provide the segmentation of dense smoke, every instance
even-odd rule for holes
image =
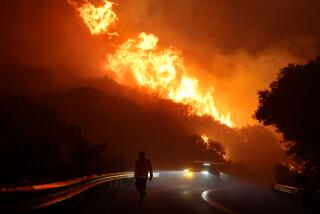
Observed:
[[[1,48],[0,52],[1,60],[1,64],[25,65],[54,71],[55,75],[68,76],[81,75],[92,76],[101,75],[101,71],[103,66],[105,50],[112,44],[106,38],[98,37],[93,37],[88,33],[86,28],[67,2],[63,0],[55,1],[49,1],[34,0],[30,1],[0,1],[1,19],[0,23],[1,29],[0,42]]]
[[[181,49],[186,61],[193,72],[203,81],[209,85],[214,85],[216,89],[215,96],[218,108],[223,112],[231,112],[234,123],[240,126],[254,123],[250,116],[257,106],[256,90],[267,87],[276,75],[277,71],[288,63],[294,63],[303,62],[315,56],[320,51],[320,30],[316,27],[319,16],[320,3],[316,1],[281,0],[263,1],[247,0],[243,1],[195,0],[134,0],[125,2],[119,1],[119,12],[125,26],[131,28],[131,32],[145,31],[154,33],[161,38],[161,43],[165,46],[173,46]]]

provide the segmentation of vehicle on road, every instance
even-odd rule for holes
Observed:
[[[200,173],[205,176],[210,175],[214,175],[220,178],[220,174],[221,170],[220,170],[222,165],[225,165],[225,163],[217,163],[206,161],[195,161],[189,165],[188,166],[184,171],[184,175],[187,177],[191,177],[196,173]]]

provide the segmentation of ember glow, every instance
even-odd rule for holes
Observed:
[[[114,3],[111,2],[107,0],[104,1],[104,5],[97,7],[87,1],[84,1],[84,4],[79,7],[76,3],[71,0],[68,0],[69,4],[71,5],[79,12],[80,16],[89,29],[92,35],[108,34],[109,35],[116,35],[118,34],[114,32],[110,32],[110,28],[115,25],[118,19],[117,15],[116,14],[112,9]]]
[[[183,60],[178,51],[171,48],[162,50],[158,48],[158,43],[159,39],[153,34],[147,34],[143,32],[139,35],[138,39],[129,39],[118,47],[114,54],[108,55],[108,61],[107,65],[114,75],[115,76],[115,80],[121,84],[129,85],[127,80],[128,74],[132,76],[137,86],[146,88],[149,93],[155,94],[162,98],[171,100],[175,102],[187,105],[191,107],[190,113],[200,116],[208,115],[228,126],[232,127],[233,123],[229,113],[225,115],[221,114],[216,108],[213,96],[213,89],[202,91],[199,85],[199,80],[187,74],[186,69],[184,65]]]
[[[202,139],[207,148],[209,148],[209,138],[205,135],[201,135],[201,139]]]
[[[226,154],[224,154],[222,155],[224,160],[227,161],[231,160],[230,159],[230,157]]]

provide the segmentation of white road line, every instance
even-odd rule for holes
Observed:
[[[209,194],[212,192],[222,190],[234,188],[236,187],[220,187],[222,188],[217,188],[204,191],[201,196],[202,196],[203,200],[205,201],[214,207],[225,212],[225,213],[232,214],[238,214],[238,213],[228,208],[223,206],[215,201],[211,198],[210,198]]]

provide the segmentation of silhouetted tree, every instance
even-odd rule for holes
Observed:
[[[320,108],[319,104],[320,92],[319,88],[320,78],[320,59],[319,57],[305,64],[291,64],[281,69],[276,80],[271,83],[269,90],[259,91],[259,106],[253,117],[265,125],[271,125],[275,126],[277,130],[283,134],[288,155],[293,155],[296,161],[300,163],[306,176],[310,176],[316,171],[319,175],[320,167],[320,158],[319,154],[320,150],[319,135],[319,120]]]
[[[206,142],[199,136],[195,136],[193,137],[194,139],[195,147],[193,151],[194,152],[196,152],[196,150],[199,154],[199,160],[210,161],[216,162],[220,163],[225,162],[224,157],[225,153],[226,155],[225,149],[220,142],[210,139]]]

